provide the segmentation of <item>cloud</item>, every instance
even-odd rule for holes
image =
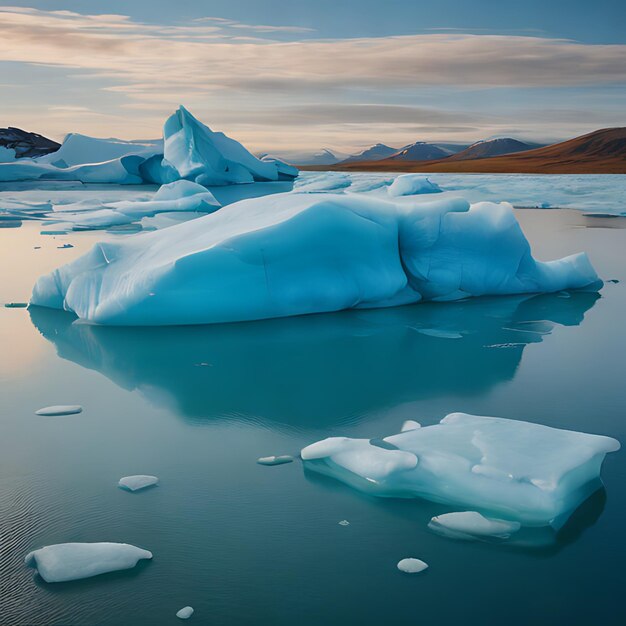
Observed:
[[[432,125],[476,123],[481,120],[486,120],[485,116],[457,111],[448,111],[440,109],[410,106],[378,104],[321,104],[280,106],[264,109],[241,111],[231,114],[233,119],[251,119],[257,125],[289,125],[293,126],[346,124],[355,125],[382,124],[395,124]],[[222,114],[222,119],[228,120],[228,114]]]
[[[196,21],[184,26],[162,26],[136,22],[122,15],[84,15],[68,11],[41,11],[35,9],[0,7],[0,57],[4,60],[57,66],[88,71],[103,76],[117,75],[120,84],[133,85],[155,82],[179,88],[203,86],[207,93],[217,88],[245,91],[368,88],[386,89],[434,86],[474,87],[529,87],[587,85],[626,81],[626,45],[592,45],[566,40],[521,36],[480,35],[440,33],[376,38],[282,41],[261,38],[239,41],[231,39],[224,29],[245,28],[268,32],[283,28],[246,25],[227,20]]]
[[[196,23],[213,23],[224,29],[238,29],[247,30],[252,32],[265,33],[306,33],[315,32],[315,29],[304,27],[284,25],[277,26],[267,25],[256,25],[248,24],[225,18],[217,17],[203,17],[192,20]]]
[[[50,78],[40,89],[38,101],[57,106],[54,116],[59,130],[63,113],[72,124],[78,111],[50,101],[50,83],[65,91],[68,82],[82,80],[81,101],[69,105],[79,107],[102,113],[102,125],[117,119],[116,131],[158,132],[158,120],[181,101],[212,122],[229,124],[227,130],[245,129],[245,138],[266,143],[271,128],[284,129],[285,136],[275,141],[320,141],[320,127],[338,140],[360,144],[359,135],[402,143],[401,133],[430,128],[431,132],[481,134],[475,129],[496,132],[517,118],[481,113],[474,94],[474,112],[464,110],[464,92],[484,90],[485,110],[496,111],[490,94],[501,88],[526,90],[592,87],[626,84],[626,45],[600,45],[522,35],[469,34],[452,31],[375,38],[313,39],[310,29],[298,26],[253,25],[213,16],[175,25],[149,24],[118,14],[86,15],[71,11],[47,11],[22,7],[0,7],[0,60],[46,69]],[[571,129],[585,124],[584,114],[558,112],[550,117],[555,128],[569,120]],[[25,97],[12,91],[2,105]],[[27,85],[31,93],[37,92],[37,83]],[[426,100],[438,106],[415,106]],[[512,109],[510,94],[505,108]],[[603,118],[602,110],[593,119]]]

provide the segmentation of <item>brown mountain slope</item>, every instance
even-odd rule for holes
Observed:
[[[449,158],[432,161],[400,161],[387,159],[371,162],[361,162],[317,169],[331,169],[355,171],[426,172],[505,173],[626,173],[626,127],[599,130],[567,141],[528,151],[488,158],[457,161]]]

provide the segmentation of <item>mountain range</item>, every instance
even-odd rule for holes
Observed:
[[[598,130],[566,141],[540,147],[508,138],[495,139],[476,143],[457,153],[436,159],[404,159],[394,158],[396,155],[378,160],[339,163],[328,168],[335,170],[406,172],[528,173],[626,173],[626,127],[618,127]]]

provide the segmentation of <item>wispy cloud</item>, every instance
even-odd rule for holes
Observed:
[[[328,126],[382,124],[429,124],[441,128],[472,128],[485,122],[478,113],[463,114],[463,90],[510,88],[517,89],[566,88],[626,83],[626,45],[591,45],[568,40],[521,35],[468,34],[453,31],[377,38],[315,39],[307,27],[244,24],[227,18],[209,17],[178,25],[162,25],[140,22],[123,15],[86,15],[70,11],[49,11],[20,7],[0,7],[0,61],[45,66],[72,78],[92,79],[84,89],[120,97],[117,110],[106,113],[119,116],[141,110],[157,114],[180,102],[197,103],[236,124],[284,125],[313,124]],[[431,90],[456,90],[457,112],[403,104]],[[367,93],[372,100],[386,99],[386,104],[367,104]]]
[[[194,20],[194,23],[212,23],[223,29],[237,29],[260,33],[308,33],[315,32],[315,29],[304,27],[284,25],[271,25],[249,24],[244,23],[230,19],[218,17],[202,17]]]

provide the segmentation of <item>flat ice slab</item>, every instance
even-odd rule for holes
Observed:
[[[146,488],[150,486],[157,485],[159,481],[158,477],[150,475],[133,475],[121,478],[118,483],[118,486],[123,489],[134,492]]]
[[[257,463],[270,466],[274,465],[278,465],[292,462],[295,459],[289,455],[280,455],[278,456],[274,456],[262,457],[257,460]]]
[[[152,559],[152,552],[127,544],[102,542],[104,543],[66,543],[47,546],[31,552],[25,556],[26,565],[36,568],[41,577],[48,583],[71,581],[90,577],[114,571],[130,569],[134,567],[140,559]]]
[[[507,538],[521,528],[521,523],[507,520],[488,518],[475,511],[466,511],[448,513],[433,517],[429,524],[429,528],[439,534],[453,538],[463,539],[494,538]]]
[[[428,568],[428,564],[421,560],[416,558],[404,558],[398,562],[397,567],[401,572],[412,574],[422,572]]]
[[[35,411],[36,414],[42,416],[60,416],[76,414],[81,413],[83,409],[81,405],[56,405],[42,408]]]
[[[87,254],[39,279],[33,291],[31,304],[72,311],[83,320],[106,325],[160,325],[232,322],[361,308],[387,307],[423,301],[452,301],[474,296],[551,292],[587,287],[598,282],[597,275],[584,253],[549,262],[536,261],[509,205],[486,203],[471,205],[459,199],[404,205],[358,194],[286,193],[238,201],[206,216],[161,230],[113,242],[99,243]]]
[[[369,440],[334,437],[312,444],[300,452],[308,468],[334,477],[361,490],[383,497],[420,497],[437,502],[468,507],[495,518],[519,522],[524,525],[560,527],[577,507],[600,486],[601,465],[606,453],[618,450],[621,445],[614,438],[558,429],[521,421],[454,413],[445,417],[439,424],[406,431],[383,439],[389,448],[372,445]]]
[[[177,617],[184,620],[188,619],[193,615],[194,611],[193,607],[187,606],[178,611],[176,614],[176,618]]]

